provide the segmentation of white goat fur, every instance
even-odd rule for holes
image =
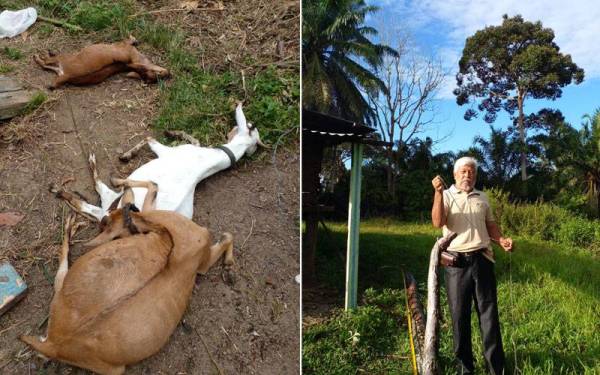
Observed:
[[[154,139],[148,138],[148,144],[151,149],[158,157],[136,169],[127,179],[139,181],[150,181],[158,184],[158,194],[156,198],[156,210],[167,210],[177,212],[188,218],[192,218],[193,212],[193,201],[195,186],[202,180],[230,166],[231,161],[223,150],[213,148],[196,146],[189,144],[172,147],[163,145]],[[256,151],[257,144],[260,139],[257,128],[250,131],[240,103],[236,108],[236,118],[237,128],[234,135],[225,146],[231,150],[237,161],[245,154],[250,155]],[[95,175],[96,189],[101,198],[101,208],[82,201],[79,209],[84,213],[93,216],[99,221],[108,214],[108,210],[111,204],[122,195],[122,192],[115,192],[103,183]],[[141,209],[147,190],[143,188],[133,188],[135,199],[135,205]],[[95,164],[95,157],[90,154],[90,163]]]

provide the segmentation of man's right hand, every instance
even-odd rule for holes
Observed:
[[[433,187],[436,192],[443,192],[444,188],[444,181],[441,176],[437,175],[432,181],[432,183]]]

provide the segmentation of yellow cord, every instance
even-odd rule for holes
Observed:
[[[403,271],[402,270],[405,291],[406,299],[405,297],[406,302],[407,316],[409,334],[409,338],[411,353],[411,358],[413,370],[413,375],[418,375],[418,371],[417,369],[415,349],[414,344],[412,330],[412,320],[409,307],[408,300],[408,291],[406,285],[406,279]]]

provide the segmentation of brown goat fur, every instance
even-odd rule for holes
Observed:
[[[126,366],[140,361],[156,353],[165,344],[184,314],[193,290],[196,272],[204,273],[225,253],[225,265],[233,264],[233,247],[231,234],[226,234],[223,241],[211,246],[211,237],[208,230],[177,213],[169,211],[127,212],[119,208],[112,213],[103,230],[91,243],[99,245],[83,255],[61,276],[61,270],[68,253],[68,242],[73,220],[68,220],[65,229],[64,249],[55,284],[55,294],[51,303],[47,339],[42,339],[32,336],[21,336],[22,340],[47,357],[104,374],[123,374]],[[131,223],[139,234],[132,235],[125,223],[127,214],[131,219]]]
[[[80,52],[56,55],[49,52],[45,55],[34,55],[34,61],[41,67],[55,72],[57,76],[50,88],[55,89],[67,83],[78,85],[86,85],[99,83],[111,76],[120,72],[129,71],[128,76],[142,79],[147,82],[155,82],[160,78],[167,78],[170,74],[168,70],[154,64],[136,49],[137,41],[132,37],[121,42],[110,44],[95,44],[85,47]]]

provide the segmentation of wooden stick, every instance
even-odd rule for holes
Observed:
[[[219,374],[219,375],[223,375],[223,372],[217,363],[214,359],[203,337],[197,330],[194,326],[193,328],[194,330],[197,335],[198,335],[202,342],[208,355],[214,366]]]
[[[130,160],[131,160],[132,157],[136,155],[143,146],[147,144],[147,140],[145,138],[129,150],[118,157],[122,162],[126,162]]]
[[[175,138],[178,138],[188,142],[193,145],[198,146],[200,146],[200,142],[195,138],[184,131],[178,130],[173,131],[169,130],[165,130],[164,133],[167,136]]]
[[[63,27],[71,31],[83,31],[83,30],[80,26],[68,23],[68,22],[56,19],[46,17],[38,15],[38,19],[42,21],[50,23],[58,26]]]

